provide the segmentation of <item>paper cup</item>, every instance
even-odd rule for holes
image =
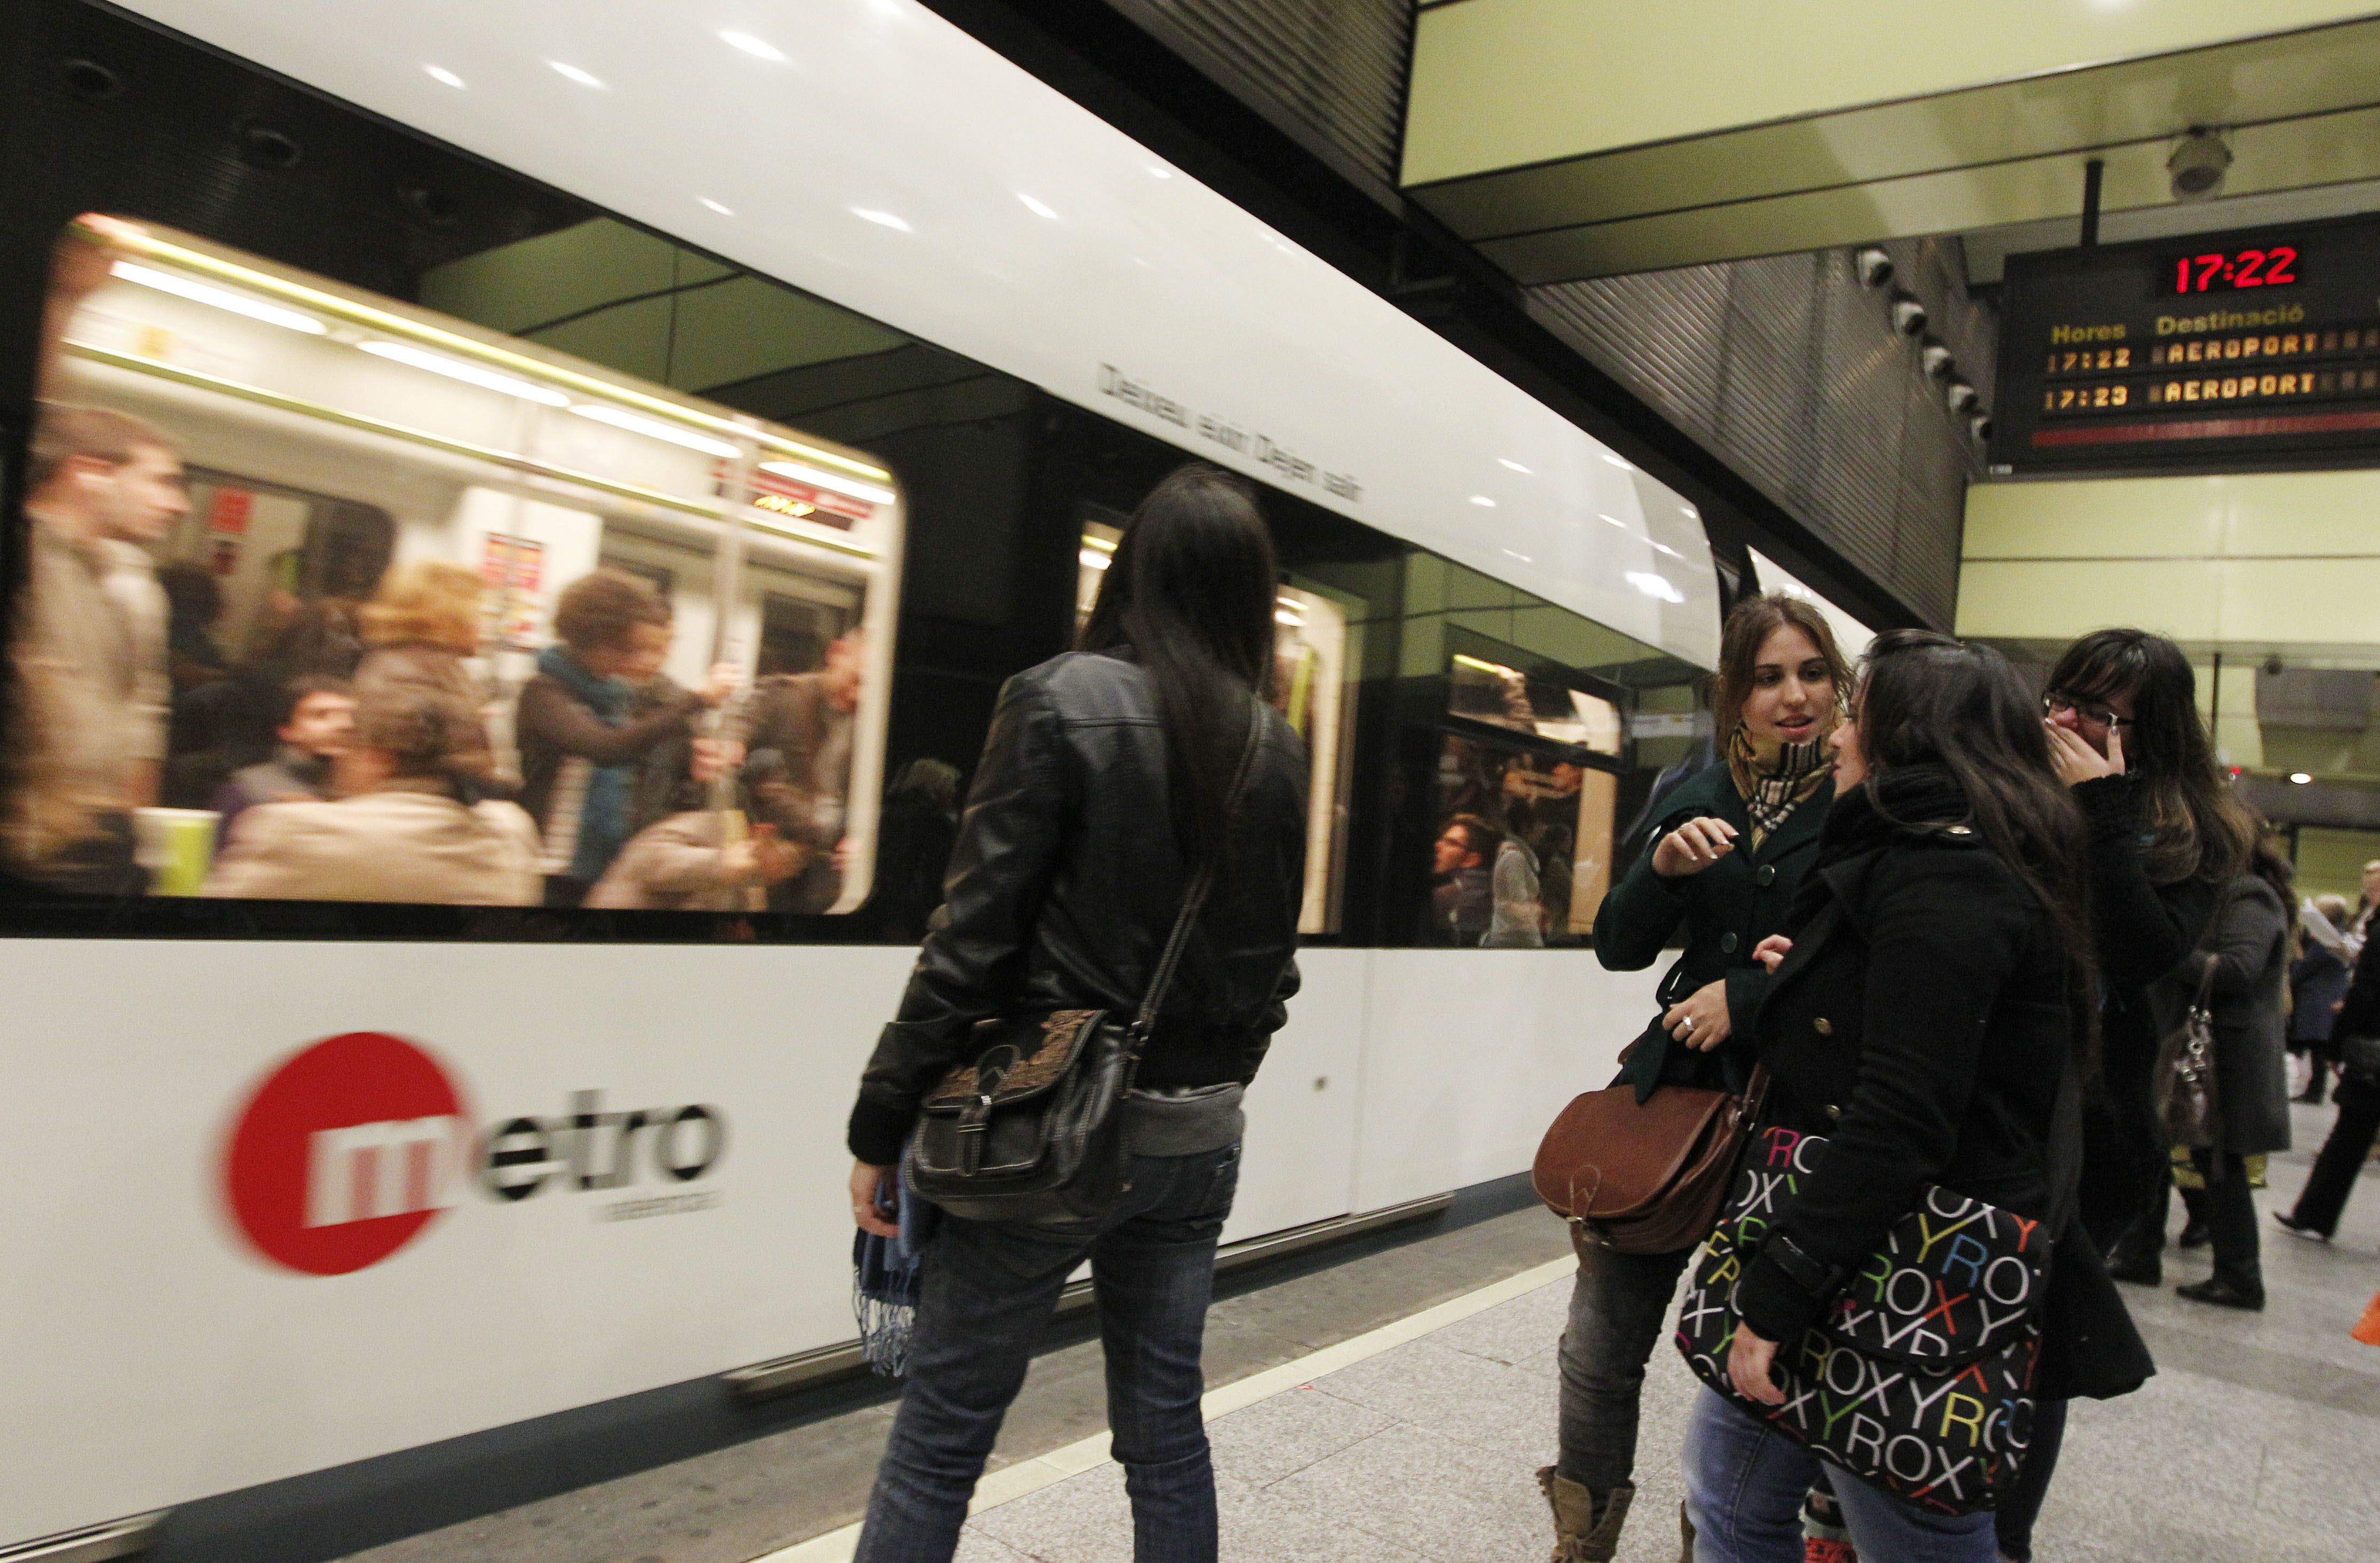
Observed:
[[[134,810],[138,842],[137,861],[150,874],[150,894],[186,896],[198,894],[211,868],[220,815],[214,810],[144,807]]]

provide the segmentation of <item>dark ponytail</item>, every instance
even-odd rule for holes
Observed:
[[[1126,655],[1149,674],[1165,733],[1174,821],[1187,863],[1221,867],[1229,792],[1248,733],[1248,699],[1269,695],[1273,662],[1277,569],[1271,540],[1249,484],[1213,466],[1193,463],[1172,472],[1139,505],[1123,534],[1079,643],[1082,650]]]
[[[2006,660],[1992,648],[1922,630],[1888,630],[1873,643],[1864,664],[1854,707],[1859,743],[1870,772],[1868,791],[1880,810],[1893,771],[1920,765],[1941,766],[1955,778],[1967,801],[1971,826],[2051,915],[2066,948],[2072,1036],[2086,1077],[2096,1071],[2097,998],[2085,828],[2070,792],[2055,776],[2039,707]]]

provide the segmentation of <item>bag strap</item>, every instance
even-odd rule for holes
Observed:
[[[2050,1201],[2045,1221],[2049,1239],[2054,1243],[2069,1227],[2078,1200],[2083,1157],[2082,1126],[2082,1084],[2073,1048],[2070,1045],[2055,1103],[2046,1159],[2046,1175]]]
[[[1222,843],[1217,842],[1192,879],[1130,1031],[1129,1051],[1135,1062],[1152,1033],[1159,1012],[1185,950],[1190,932],[1215,878],[1215,854]],[[1264,704],[1251,696],[1248,732],[1226,799],[1225,811],[1227,818],[1235,807],[1252,770],[1262,733]]]

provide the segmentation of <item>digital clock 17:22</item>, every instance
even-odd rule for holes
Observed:
[[[2300,250],[2289,245],[2274,245],[2264,248],[2250,248],[2229,252],[2205,252],[2174,257],[2167,262],[2162,274],[2167,290],[2175,295],[2199,294],[2293,285],[2303,279],[2299,268]]]

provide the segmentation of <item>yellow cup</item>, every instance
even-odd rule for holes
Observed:
[[[211,868],[220,815],[214,810],[152,807],[134,809],[137,836],[137,861],[150,875],[149,894],[188,896],[199,893]]]

